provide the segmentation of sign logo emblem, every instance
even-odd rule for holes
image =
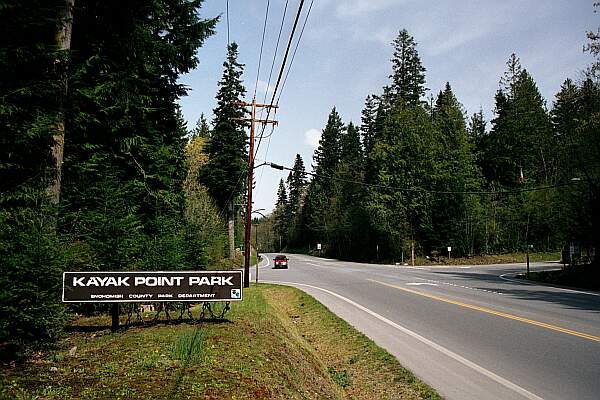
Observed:
[[[234,299],[240,299],[241,297],[241,290],[239,289],[231,289],[231,298]]]

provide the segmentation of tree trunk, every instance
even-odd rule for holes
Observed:
[[[65,130],[64,111],[64,102],[67,95],[67,84],[66,65],[61,65],[64,60],[56,59],[56,66],[61,82],[61,91],[57,96],[59,118],[56,125],[56,133],[54,136],[54,142],[51,150],[54,160],[55,174],[54,179],[48,188],[49,193],[52,204],[58,204],[60,199],[61,180],[61,176],[64,153],[64,134]],[[56,41],[58,49],[62,52],[70,50],[71,46],[74,0],[65,0],[64,5],[61,11],[61,25],[56,36]]]

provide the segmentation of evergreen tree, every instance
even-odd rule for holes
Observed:
[[[314,177],[308,187],[305,203],[303,209],[302,216],[301,229],[303,237],[322,242],[326,242],[332,226],[327,220],[332,216],[328,212],[328,207],[332,204],[327,200],[330,198],[333,188],[331,179],[335,173],[340,157],[340,142],[344,127],[341,118],[334,107],[328,117],[327,123],[322,133],[318,148],[315,150],[313,160]]]
[[[361,113],[361,123],[360,130],[362,138],[362,144],[364,149],[364,153],[367,154],[372,150],[376,132],[376,122],[378,106],[378,97],[374,95],[368,95],[365,101],[365,106]]]
[[[331,246],[335,256],[344,259],[349,259],[361,257],[361,248],[353,245],[363,240],[368,233],[366,229],[366,216],[362,202],[364,195],[364,187],[360,184],[364,178],[364,160],[363,151],[360,141],[360,131],[351,121],[343,133],[340,143],[340,161],[336,169],[335,179],[332,183],[334,187],[331,198],[330,213],[337,222],[336,228],[331,236]]]
[[[322,133],[318,148],[314,151],[314,168],[317,180],[322,180],[322,177],[331,177],[335,171],[340,155],[340,141],[343,130],[343,124],[341,119],[334,106],[328,117],[327,123]]]
[[[9,225],[1,233],[12,232],[12,237],[1,236],[2,248],[11,252],[13,264],[2,262],[2,267],[10,265],[12,275],[2,273],[21,285],[6,292],[24,314],[2,315],[1,333],[24,340],[50,338],[60,327],[59,299],[60,269],[82,270],[93,269],[178,268],[184,267],[182,182],[185,176],[183,149],[186,132],[176,101],[187,92],[178,82],[179,76],[197,65],[196,50],[213,31],[216,20],[201,20],[198,14],[201,1],[169,1],[164,3],[124,4],[114,1],[94,2],[82,0],[75,3],[71,51],[57,51],[55,37],[64,20],[56,16],[65,2],[15,4],[2,10],[0,27],[8,30],[2,37],[11,42],[0,55],[0,63],[7,61],[3,76],[11,80],[10,96],[0,108],[0,117],[18,140],[12,143],[8,134],[9,156],[7,180],[0,179],[16,195],[2,196],[1,224]],[[46,190],[55,173],[50,171],[52,138],[63,121],[66,129],[65,153],[59,213],[46,207]],[[69,80],[69,97],[57,102],[57,93],[63,93],[66,72]],[[69,66],[68,71],[57,71],[66,59]],[[24,226],[34,224],[35,228],[18,227],[19,215]],[[26,197],[17,193],[28,185]],[[33,337],[18,333],[18,329],[29,332]],[[23,238],[31,244],[23,247]],[[26,202],[38,205],[32,209]],[[27,90],[16,90],[20,85]]]
[[[483,169],[488,182],[498,182],[505,186],[514,187],[526,181],[533,182],[548,182],[551,175],[550,152],[553,145],[550,121],[545,109],[545,103],[532,78],[525,70],[521,69],[518,58],[513,54],[507,63],[508,69],[501,81],[501,88],[496,95],[496,117],[492,122],[492,130],[486,139],[483,161]]]
[[[281,245],[280,246],[279,250],[286,246],[290,221],[288,196],[283,179],[281,179],[279,185],[277,195],[277,200],[274,211],[275,221],[275,230]]]
[[[289,194],[290,214],[293,219],[296,218],[302,205],[302,201],[306,185],[306,173],[303,161],[300,155],[297,154],[294,162],[293,169],[290,173],[289,178]]]
[[[64,261],[59,238],[56,234],[56,202],[50,203],[48,189],[57,177],[54,160],[51,150],[63,112],[56,99],[63,94],[62,67],[68,58],[68,51],[60,51],[56,44],[56,35],[61,26],[60,1],[5,1],[0,8],[0,116],[0,287],[0,342],[6,350],[14,349],[23,356],[22,345],[36,341],[57,339],[65,319],[60,299],[61,275]]]
[[[396,102],[388,114],[381,137],[376,142],[369,156],[369,161],[375,172],[373,184],[377,185],[368,189],[366,204],[371,221],[371,227],[375,233],[375,246],[371,246],[371,257],[375,259],[375,247],[379,247],[379,257],[400,260],[402,251],[410,249],[411,243],[416,242],[418,246],[425,245],[425,240],[432,231],[431,211],[432,195],[419,189],[434,187],[432,171],[435,171],[434,163],[440,145],[436,142],[433,124],[422,106]]]
[[[217,106],[213,111],[215,115],[209,148],[209,162],[205,165],[200,178],[215,199],[219,208],[226,209],[235,198],[243,193],[244,187],[244,178],[247,168],[247,140],[244,128],[247,124],[240,120],[245,117],[246,111],[238,103],[243,101],[246,92],[241,79],[244,65],[237,62],[238,52],[238,47],[236,43],[231,43],[228,47],[227,58],[223,65],[224,69],[222,78],[218,84],[219,88],[217,95]]]
[[[455,248],[456,254],[464,254],[471,253],[474,246],[474,233],[471,226],[465,226],[468,220],[467,216],[472,215],[475,205],[472,198],[460,192],[478,190],[477,175],[471,145],[468,139],[462,108],[452,91],[450,84],[446,83],[444,90],[438,96],[433,111],[436,136],[440,151],[435,167],[436,186],[439,191],[458,192],[453,194],[436,194],[432,210],[434,227],[429,238],[432,248],[442,249],[449,245]]]
[[[499,82],[500,90],[506,95],[509,100],[514,99],[516,95],[515,90],[522,75],[523,69],[521,65],[520,60],[515,53],[512,53],[506,63],[507,69],[504,73]]]
[[[340,161],[347,163],[356,174],[360,174],[363,162],[363,150],[361,145],[359,129],[351,122],[350,122],[343,133],[340,142]]]
[[[192,131],[191,133],[192,137],[196,137],[210,138],[211,134],[210,128],[206,119],[203,113],[202,113],[196,124],[196,126]]]
[[[470,140],[472,144],[478,147],[482,139],[487,133],[486,128],[487,123],[483,114],[483,110],[481,108],[480,111],[476,113],[473,113],[469,121],[469,125],[467,128],[467,132]]]
[[[487,123],[483,114],[483,110],[481,108],[480,111],[476,113],[473,113],[469,121],[469,124],[467,128],[467,132],[474,154],[477,165],[481,168],[481,152],[482,152],[486,134],[487,134],[486,127]]]
[[[402,29],[392,44],[394,48],[393,58],[391,59],[393,72],[390,76],[391,80],[390,93],[392,99],[401,98],[409,104],[419,104],[421,98],[425,92],[425,69],[421,63],[416,47],[417,44],[407,30]]]
[[[176,101],[187,92],[177,81],[180,75],[194,68],[199,63],[195,51],[213,31],[216,20],[202,20],[198,14],[201,1],[117,5],[116,0],[98,3],[81,1],[75,9],[71,85],[73,95],[67,121],[64,175],[64,211],[62,215],[63,231],[86,239],[86,243],[95,243],[91,250],[100,257],[108,257],[101,262],[115,269],[185,267],[182,255],[184,198],[182,188],[186,173],[184,151],[187,131]],[[137,228],[128,231],[127,239],[122,242],[124,256],[116,263],[103,248],[105,233],[104,218],[114,223],[114,230],[134,224]],[[121,189],[114,191],[113,203],[107,204],[102,201],[112,190],[113,181]],[[71,227],[77,220],[87,220],[86,224],[73,231]],[[120,9],[119,18],[111,18],[111,10]],[[105,176],[112,176],[112,182],[106,181]],[[112,210],[113,204],[120,210]]]
[[[574,94],[572,88],[564,84],[558,95],[552,115],[559,137],[561,166],[560,170],[562,182],[572,182],[579,179],[580,184],[564,188],[561,192],[564,208],[570,209],[569,218],[566,222],[563,243],[575,241],[591,250],[600,248],[600,236],[598,228],[600,224],[600,194],[600,166],[597,161],[600,157],[600,83],[589,77],[578,85]]]
[[[597,79],[600,77],[600,27],[595,31],[587,31],[587,38],[589,39],[589,43],[584,46],[584,51],[588,52],[597,59],[590,67],[589,71],[591,75]],[[600,2],[595,2],[594,5],[595,8],[600,8]],[[598,10],[593,10],[595,14]]]

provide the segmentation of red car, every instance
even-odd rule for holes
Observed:
[[[272,268],[288,268],[288,263],[289,259],[284,255],[277,255],[274,259],[274,267]]]

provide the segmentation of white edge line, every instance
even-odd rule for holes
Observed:
[[[500,279],[514,283],[525,285],[532,285],[543,286],[555,289],[561,291],[572,293],[584,294],[594,296],[600,296],[600,293],[589,292],[571,289],[563,288],[551,285],[547,285],[540,282],[534,282],[521,280],[512,278],[509,278],[505,275],[514,275],[514,273],[506,273],[499,276]]]
[[[266,264],[266,265],[261,266],[259,261],[259,268],[265,268],[269,266],[270,264],[270,260],[268,256],[264,253],[263,252],[262,257],[264,257],[265,258],[267,263]]]
[[[263,281],[269,283],[296,286],[304,286],[322,291],[340,299],[367,313],[383,322],[425,344],[447,356],[480,373],[502,385],[518,393],[531,400],[543,400],[542,398],[496,374],[448,349],[394,322],[347,298],[336,293],[323,288],[306,284],[292,282],[274,281]]]

